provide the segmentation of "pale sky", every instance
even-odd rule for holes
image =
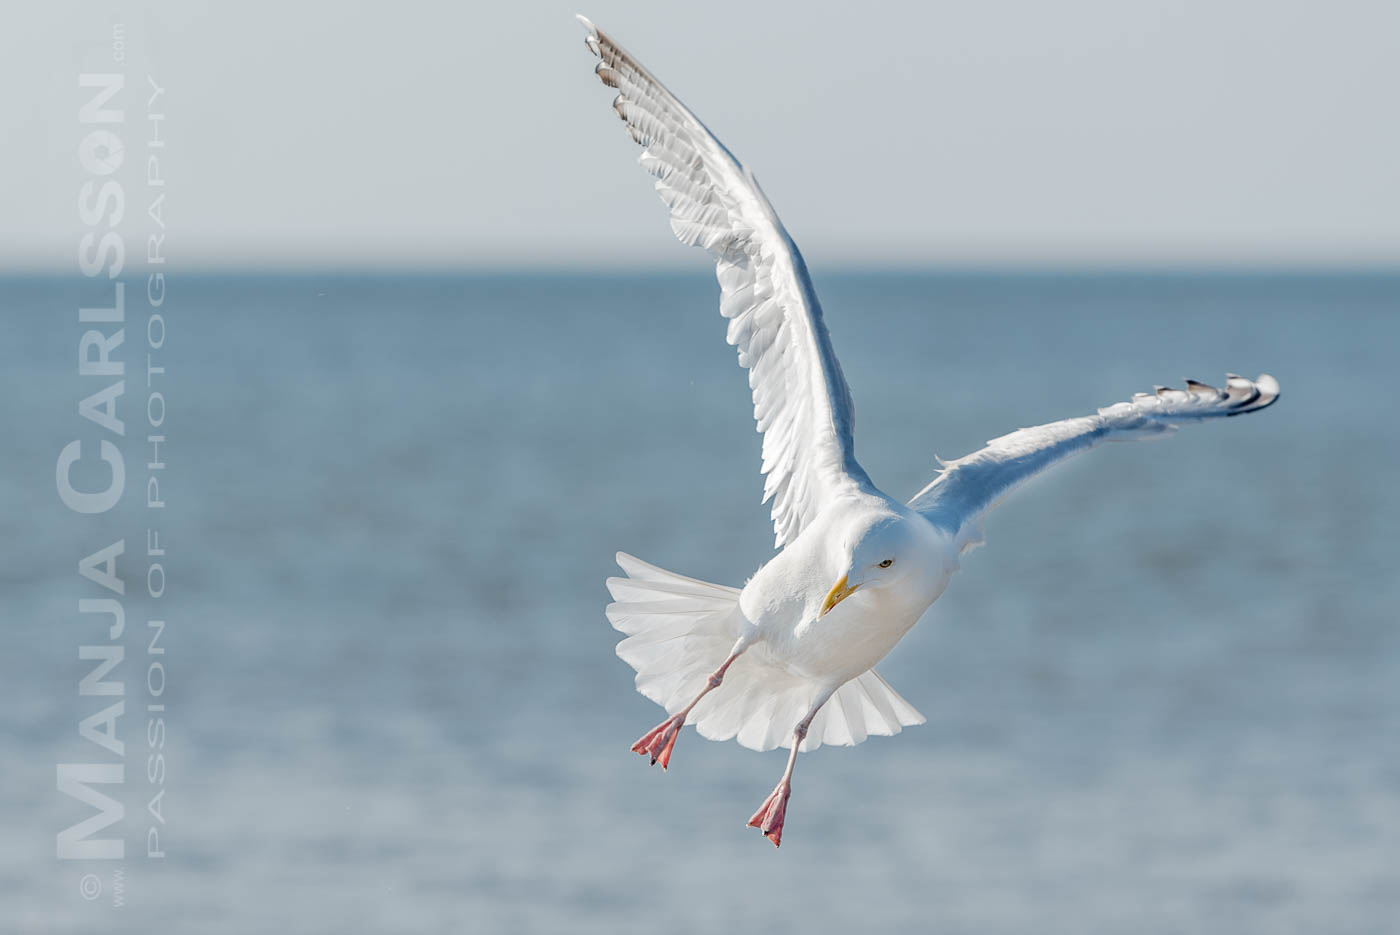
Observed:
[[[4,140],[3,269],[77,269],[79,167],[78,72],[102,64],[114,17],[127,25],[123,184],[130,199],[124,232],[144,236],[145,71],[165,87],[168,250],[183,267],[408,266],[680,266],[703,262],[672,240],[660,205],[593,69],[573,14],[582,11],[640,58],[754,170],[811,265],[1400,265],[1400,2],[1260,0],[782,3],[730,0],[677,5],[636,0],[416,3],[170,3],[14,4],[7,14],[0,130]]]

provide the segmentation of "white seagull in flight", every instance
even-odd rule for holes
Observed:
[[[1223,390],[1190,380],[1183,389],[1158,388],[1084,416],[1011,432],[967,456],[944,464],[934,480],[905,505],[879,490],[854,458],[853,406],[802,258],[753,176],[677,98],[606,34],[580,15],[601,82],[619,91],[612,106],[642,150],[639,163],[652,174],[680,241],[704,247],[716,260],[728,340],[748,374],[762,446],[762,465],[779,551],[740,590],[678,575],[619,552],[617,562],[628,577],[610,578],[607,618],[623,635],[616,653],[636,670],[637,691],[665,708],[668,717],[631,748],[666,767],[681,727],[693,722],[701,736],[764,751],[781,746],[791,749],[781,780],[748,823],[780,845],[796,754],[827,744],[851,745],[925,721],[873,668],[941,595],[965,550],[980,541],[984,514],[1027,479],[1061,460],[1103,442],[1160,437],[1181,423],[1258,411],[1277,400],[1280,386],[1270,375],[1251,380],[1230,374]]]

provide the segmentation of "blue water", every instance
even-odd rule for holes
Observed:
[[[167,596],[128,600],[126,680],[126,907],[112,907],[110,866],[55,860],[55,835],[89,811],[55,790],[55,764],[93,758],[75,728],[97,700],[77,697],[77,646],[103,636],[75,607],[95,590],[75,574],[75,560],[124,535],[133,592],[140,590],[147,519],[138,486],[111,516],[75,517],[57,501],[56,452],[78,433],[77,283],[36,279],[0,280],[0,405],[10,444],[0,450],[0,527],[7,633],[0,725],[0,932],[546,932],[1377,933],[1400,919],[1400,575],[1400,438],[1392,399],[1400,329],[1400,277],[840,275],[818,280],[834,341],[856,398],[858,456],[887,491],[912,495],[935,466],[1015,427],[1086,412],[1154,384],[1270,371],[1284,396],[1269,412],[1185,431],[1165,443],[1111,446],[1057,469],[1002,506],[944,597],[880,668],[929,723],[852,749],[826,748],[800,762],[781,851],[742,826],[781,772],[782,752],[762,755],[685,734],[665,775],[626,750],[660,712],[634,692],[601,610],[618,548],[684,573],[737,585],[770,554],[747,388],[723,339],[710,277],[586,277],[173,277],[167,309]],[[145,617],[168,619],[165,860],[146,860]],[[127,337],[131,482],[144,483],[144,347],[135,285]],[[92,903],[77,892],[88,870],[105,886]]]

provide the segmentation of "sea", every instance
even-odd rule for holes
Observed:
[[[714,279],[701,269],[640,275],[348,273],[170,274],[155,323],[144,277],[128,277],[122,324],[79,321],[79,307],[111,307],[112,284],[32,275],[0,278],[0,559],[6,644],[0,664],[0,933],[802,933],[1380,933],[1400,931],[1400,275],[1385,273],[850,271],[817,275],[828,326],[856,402],[857,457],[883,490],[909,497],[948,459],[1015,428],[1086,413],[1157,385],[1271,372],[1283,394],[1268,412],[1192,427],[1163,442],[1103,446],[1044,475],[1001,505],[943,597],[879,668],[928,721],[897,736],[800,757],[780,850],[744,824],[778,779],[786,752],[760,754],[685,732],[665,773],[627,749],[663,712],[636,693],[603,611],[618,549],[694,577],[740,586],[773,552],[747,386],[724,339]],[[114,484],[103,441],[121,458],[125,491],[108,510],[78,513],[60,497],[63,452],[80,443],[67,483],[95,498]]]

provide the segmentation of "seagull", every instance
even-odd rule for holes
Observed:
[[[1011,432],[950,463],[905,504],[878,489],[854,457],[852,403],[803,259],[754,177],[680,100],[607,34],[579,15],[600,81],[618,92],[612,107],[642,151],[639,158],[670,213],[671,229],[684,244],[704,247],[716,262],[727,335],[748,375],[762,447],[765,503],[770,501],[777,553],[739,589],[689,578],[618,552],[617,561],[625,576],[608,578],[607,619],[623,635],[616,653],[636,670],[636,690],[665,709],[668,717],[638,740],[631,749],[668,768],[680,730],[691,723],[703,737],[761,751],[784,747],[790,750],[780,781],[748,822],[777,846],[781,842],[797,754],[826,744],[851,745],[925,721],[874,669],[942,593],[967,549],[981,542],[984,516],[1014,489],[1052,465],[1101,443],[1162,437],[1185,423],[1257,412],[1278,400],[1279,384],[1267,373],[1251,380],[1230,373],[1222,389],[1188,379],[1182,389],[1159,387],[1083,416]]]

